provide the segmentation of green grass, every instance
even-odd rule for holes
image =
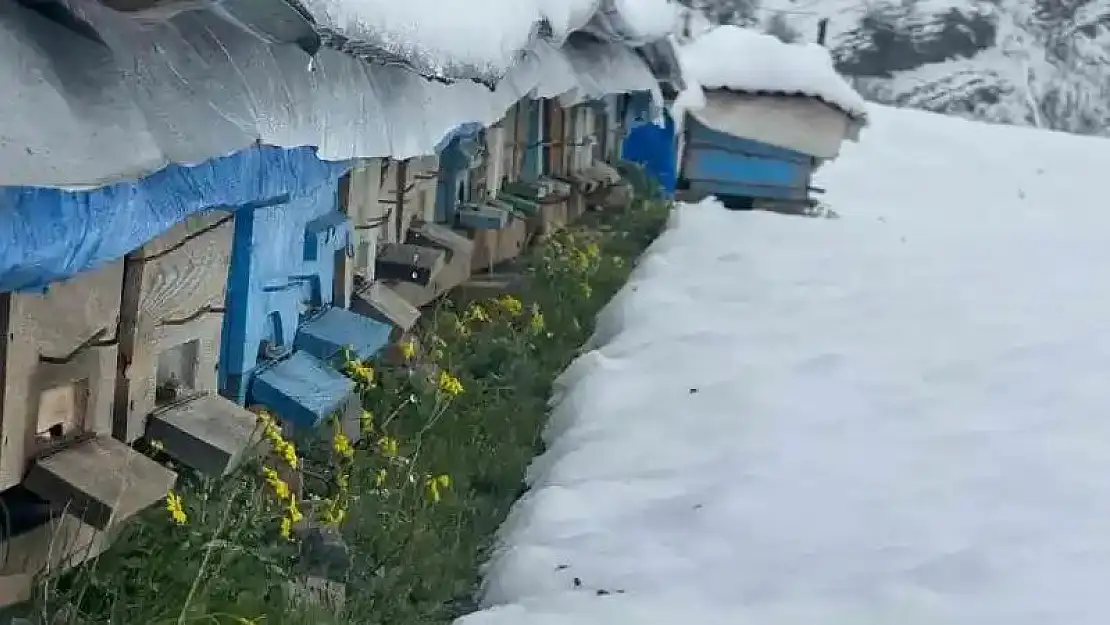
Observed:
[[[298,544],[280,537],[281,518],[289,514],[253,465],[222,481],[207,481],[184,473],[178,488],[189,520],[180,526],[161,508],[145,512],[105,555],[64,575],[43,581],[34,602],[20,611],[36,623],[115,624],[227,623],[396,625],[446,623],[473,609],[479,566],[490,555],[494,533],[524,488],[522,479],[529,461],[543,449],[540,439],[553,378],[571,361],[591,332],[594,315],[627,279],[635,259],[663,228],[669,204],[641,201],[621,214],[589,214],[579,224],[531,251],[519,264],[528,278],[516,297],[521,304],[488,302],[466,307],[448,302],[425,318],[418,334],[419,352],[407,363],[375,366],[374,385],[363,388],[363,399],[374,420],[349,457],[335,451],[331,440],[297,441],[305,461],[307,490],[346,514],[339,527],[351,553],[344,609],[288,608],[284,584],[298,572]],[[428,374],[427,363],[432,362],[464,388],[457,396],[439,386],[439,374]]]

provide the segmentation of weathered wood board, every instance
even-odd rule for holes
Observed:
[[[546,122],[544,140],[546,144],[545,174],[562,175],[566,170],[566,147],[567,137],[565,119],[565,111],[557,99],[548,99],[544,101],[545,111],[544,118]]]
[[[474,235],[475,244],[471,267],[474,273],[491,271],[498,264],[519,257],[523,251],[529,237],[529,226],[527,221],[515,216],[511,216],[506,227],[498,230],[475,230]]]
[[[127,443],[143,436],[147,417],[158,405],[175,401],[179,394],[216,391],[223,312],[234,222],[232,214],[222,211],[211,211],[190,218],[125,258],[124,284],[120,331],[120,360],[125,370],[117,385],[114,434]]]
[[[51,285],[44,294],[20,293],[0,293],[0,436],[0,491],[19,484],[33,455],[82,433],[110,433],[112,428],[112,407],[117,365],[117,335],[124,264],[120,261]]]
[[[122,522],[163,498],[176,481],[177,474],[110,436],[100,435],[34,461],[23,483],[28,490],[51,502],[64,507],[67,513],[77,517],[97,530],[106,530]]]

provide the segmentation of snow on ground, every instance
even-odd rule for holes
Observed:
[[[1099,181],[1110,168],[1110,142],[873,107],[873,129],[819,177],[840,220],[725,211],[713,201],[678,209],[670,229],[649,251],[633,280],[603,313],[593,350],[567,370],[547,434],[549,449],[531,467],[532,492],[518,503],[502,531],[506,547],[487,570],[486,610],[461,619],[463,625],[1105,625],[1110,613],[1110,297],[1104,276],[1110,261],[1110,217]]]

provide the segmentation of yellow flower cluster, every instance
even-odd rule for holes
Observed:
[[[474,303],[469,306],[464,317],[464,322],[488,322],[490,319],[488,313],[480,304]]]
[[[428,498],[434,503],[440,502],[442,498],[442,491],[450,487],[451,481],[449,476],[443,474],[436,476],[428,476],[425,481]]]
[[[399,452],[399,445],[396,439],[386,436],[377,441],[379,449],[384,456],[388,458],[392,458],[397,456]]]
[[[178,525],[182,525],[186,524],[188,519],[184,509],[183,499],[178,494],[171,490],[167,493],[166,500],[166,509],[174,522]]]
[[[272,415],[267,412],[263,411],[258,414],[258,421],[263,430],[263,437],[270,443],[276,454],[286,462],[291,467],[295,469],[299,468],[299,461],[296,452],[295,446],[284,438]]]
[[[450,373],[444,370],[440,370],[437,380],[437,390],[442,394],[448,397],[454,397],[463,393],[465,389],[463,385],[459,379]]]
[[[284,513],[280,521],[279,529],[281,536],[287,540],[292,540],[292,527],[303,519],[303,514],[300,509],[296,495],[289,486],[280,476],[276,470],[270,467],[263,467],[263,475],[278,502],[284,506]]]
[[[519,299],[511,295],[503,295],[496,300],[497,305],[508,314],[512,316],[519,316],[523,311],[523,304]]]
[[[354,453],[354,449],[349,438],[337,427],[333,440],[333,450],[338,457],[345,460],[349,460],[353,459]]]
[[[546,327],[545,319],[543,313],[538,304],[533,304],[531,308],[529,324],[533,333],[538,334],[543,332]]]
[[[369,410],[364,409],[360,416],[360,430],[364,435],[373,433],[374,429],[374,414]]]
[[[416,351],[415,339],[409,338],[400,343],[399,347],[402,357],[406,360],[411,360],[415,357]]]

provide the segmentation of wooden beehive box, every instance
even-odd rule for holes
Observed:
[[[0,368],[3,384],[0,388],[0,422],[3,430],[0,451],[0,491],[21,483],[30,459],[36,454],[86,433],[111,434],[112,406],[117,364],[117,326],[119,321],[123,263],[117,262],[51,285],[44,294],[22,293],[0,293]]]
[[[121,319],[120,354],[125,373],[118,379],[114,425],[115,436],[129,443],[145,435],[163,444],[167,452],[186,464],[219,476],[235,467],[252,440],[256,420],[249,412],[217,394],[217,368],[219,361],[226,288],[234,225],[233,214],[215,209],[189,218],[126,257]]]
[[[123,261],[119,261],[51,285],[44,294],[10,293],[0,296],[0,368],[4,372],[0,418],[3,428],[0,455],[0,485],[4,490],[22,482],[29,491],[59,506],[100,531],[122,521],[164,497],[176,478],[174,473],[112,438],[113,398],[116,386]]]

